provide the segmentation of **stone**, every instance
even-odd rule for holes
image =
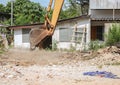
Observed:
[[[13,75],[9,75],[7,76],[8,80],[9,78],[13,78],[15,76]]]

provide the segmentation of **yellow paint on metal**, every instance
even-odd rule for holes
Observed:
[[[52,7],[53,0],[50,0],[47,10],[48,13],[51,9],[51,5]]]
[[[44,41],[45,41],[46,37],[47,39],[48,37],[53,35],[55,28],[56,24],[58,20],[59,15],[62,8],[62,6],[64,2],[64,0],[54,0],[54,7],[52,15],[52,19],[50,20],[49,21],[48,13],[50,12],[52,5],[53,0],[50,0],[50,1],[49,5],[47,9],[47,13],[45,17],[45,24],[39,29],[40,28],[32,30],[31,29],[30,36],[30,44],[31,48],[38,46],[42,46]]]
[[[64,2],[64,0],[55,0],[54,3],[54,8],[52,16],[51,23],[54,27],[54,30],[59,16],[59,15],[62,8],[62,6]]]

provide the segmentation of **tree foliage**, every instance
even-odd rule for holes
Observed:
[[[110,46],[120,42],[120,24],[113,24],[111,28],[110,28],[108,33],[106,37],[107,38],[106,43],[106,44]]]
[[[41,6],[40,5],[39,3],[35,3],[30,1],[31,0],[15,0],[14,5],[14,23],[15,25],[19,25],[28,24],[37,23],[41,21],[42,23],[44,16],[43,18],[43,14],[46,13],[42,10],[45,9]],[[6,7],[6,12],[10,13],[11,11],[11,4],[9,1]]]
[[[44,20],[44,16],[46,12],[45,8],[40,5],[40,4],[32,2],[29,0],[15,0],[14,3],[14,25],[20,25],[29,24],[43,22]],[[64,19],[76,17],[81,15],[89,13],[88,12],[89,0],[66,0],[67,2],[67,4],[64,4],[64,7],[61,12],[60,15],[59,19]],[[6,12],[10,14],[11,12],[11,2],[8,2],[6,6],[5,6],[1,4],[0,5],[0,12]],[[10,20],[9,20],[4,23],[10,23]],[[50,13],[50,16],[52,16],[52,13]]]
[[[89,4],[89,0],[69,0],[70,4],[75,8],[76,8],[76,4],[80,6],[80,10],[82,15],[87,14],[88,14]]]
[[[84,14],[88,14],[89,6],[89,0],[76,0],[77,4],[79,4],[81,7],[81,13]]]
[[[80,15],[81,14],[80,10],[80,6],[76,4],[74,5],[76,6],[74,6],[70,4],[68,5],[70,6],[66,6],[61,12],[60,15],[60,19],[64,19],[76,17]]]
[[[0,12],[5,12],[5,6],[2,4],[0,4]]]
[[[61,11],[60,18],[61,19],[71,18],[76,17],[82,15],[87,15],[88,14],[89,4],[89,0],[67,0],[67,4],[64,5],[64,10]]]

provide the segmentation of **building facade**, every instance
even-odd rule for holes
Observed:
[[[76,27],[79,33],[80,33],[81,30],[85,28],[84,42],[83,42],[85,46],[88,46],[89,42],[93,40],[105,41],[104,33],[105,34],[107,33],[109,29],[113,22],[114,23],[119,23],[120,21],[120,0],[89,0],[89,11],[88,15],[84,15],[68,19],[58,21],[56,28],[56,29],[53,36],[52,37],[52,43],[56,43],[58,48],[61,49],[70,49],[71,45],[76,46],[77,49],[80,49],[82,45],[81,44],[80,42],[76,44],[76,42],[72,42],[73,34]],[[41,26],[39,25],[41,24],[33,24],[35,25],[19,26],[14,26],[9,28],[14,29],[14,43],[15,47],[25,47],[29,48],[30,47],[29,38],[29,33],[30,29]],[[79,35],[83,37],[83,33],[79,34]],[[78,40],[81,41],[82,41],[82,39]],[[75,34],[76,36],[76,33]]]
[[[30,48],[29,35],[30,30],[36,28],[40,27],[42,25],[40,24],[33,24],[29,25],[25,25],[15,26],[11,26],[8,28],[14,30],[14,47],[21,48]]]
[[[84,15],[85,16],[81,16],[69,19],[59,21],[56,27],[56,29],[52,38],[52,40],[58,42],[57,45],[58,49],[70,49],[71,47],[72,46],[76,48],[76,49],[80,49],[81,47],[81,42],[83,34],[83,30],[86,29],[84,41],[84,45],[87,45],[90,41],[90,16]],[[72,39],[74,38],[77,38],[75,39],[74,40],[73,42]]]
[[[90,3],[89,14],[91,17],[90,16],[91,22],[91,40],[99,40],[104,41],[105,39],[104,34],[108,32],[108,30],[110,27],[112,23],[119,23],[120,21],[120,0],[90,0]]]

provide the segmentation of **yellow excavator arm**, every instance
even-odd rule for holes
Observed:
[[[46,17],[46,22],[48,22],[51,27],[50,31],[50,35],[52,35],[54,33],[55,27],[59,17],[60,12],[62,8],[62,6],[64,2],[64,0],[54,0],[54,9],[53,10],[51,22],[47,16]],[[53,1],[53,0],[50,0],[49,6],[48,7],[47,12],[50,12]],[[47,26],[46,25],[46,27],[47,27]]]
[[[39,28],[33,29],[30,31],[30,48],[33,49],[36,47],[38,47],[43,48],[46,43],[48,43],[50,42],[46,40],[49,39],[51,36],[52,38],[53,32],[54,34],[55,29],[59,16],[60,12],[62,8],[62,6],[64,2],[64,0],[55,0],[50,0],[49,5],[47,9],[47,12],[45,16],[45,21],[44,25]],[[50,12],[52,5],[53,1],[54,1],[54,6],[51,20],[49,19],[48,14]]]

